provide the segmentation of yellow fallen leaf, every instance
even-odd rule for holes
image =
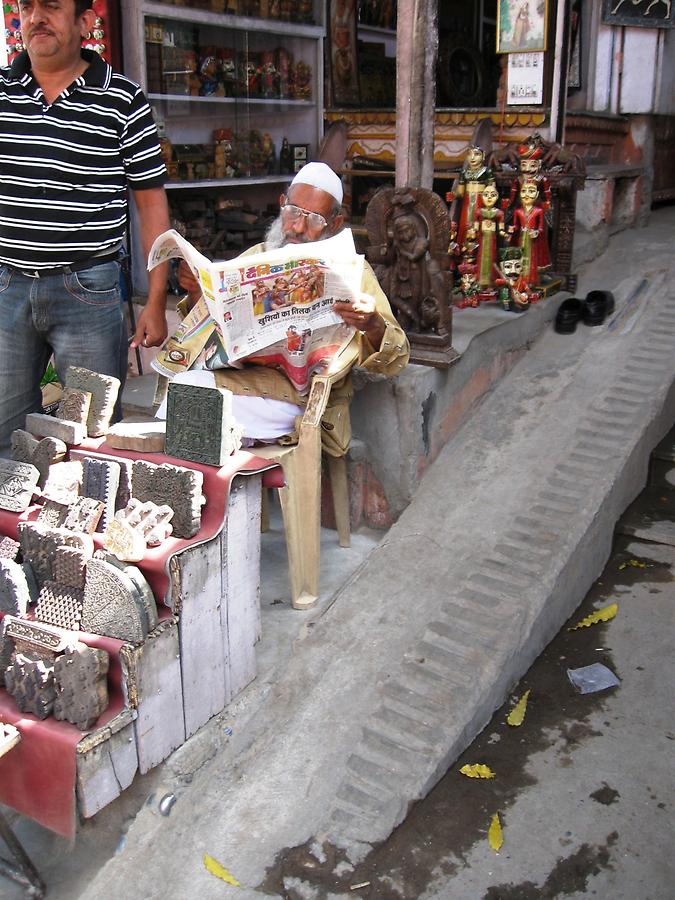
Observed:
[[[499,814],[495,813],[492,818],[488,833],[488,839],[490,847],[497,852],[498,852],[504,843],[503,834],[499,818]]]
[[[629,566],[643,569],[647,567],[646,563],[639,561],[635,559],[631,559],[628,561],[623,563],[619,566],[619,570],[622,570]]]
[[[476,778],[489,779],[495,777],[495,773],[487,766],[483,764],[473,764],[471,765],[467,764],[460,768],[460,773],[470,778]]]
[[[587,616],[575,625],[567,630],[573,631],[583,627],[588,627],[594,624],[611,620],[616,616],[618,609],[618,605],[613,603]]]
[[[510,725],[516,727],[521,725],[524,719],[530,690],[528,689],[513,708],[509,714],[506,721]]]
[[[210,873],[229,884],[236,887],[241,887],[240,883],[230,872],[211,856],[205,853],[203,859],[205,867]]]

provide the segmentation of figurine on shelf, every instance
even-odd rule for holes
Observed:
[[[493,288],[494,265],[497,259],[498,236],[503,238],[505,233],[504,220],[504,212],[497,207],[499,196],[495,183],[490,183],[484,188],[479,205],[474,214],[474,226],[478,242],[477,265],[478,282],[482,291],[488,291]]]
[[[537,182],[531,180],[524,180],[520,189],[520,205],[514,210],[513,223],[509,229],[522,252],[522,267],[524,280],[531,285],[540,284],[542,273],[551,265],[545,231],[546,225],[542,208],[535,203],[539,193]]]
[[[265,51],[262,55],[262,61],[261,65],[262,71],[260,92],[262,97],[267,98],[273,98],[278,96],[278,74],[276,66],[274,62],[274,53],[271,51]]]
[[[291,79],[292,87],[291,95],[294,99],[303,100],[307,100],[311,99],[311,86],[312,70],[309,64],[300,59],[292,69],[292,75]]]
[[[270,132],[264,132],[262,139],[262,151],[265,162],[265,174],[274,174],[276,171],[276,151]]]
[[[199,74],[201,85],[199,92],[201,96],[224,96],[224,88],[219,78],[220,70],[220,65],[216,55],[209,53],[202,58],[199,69]]]
[[[446,197],[451,202],[450,217],[453,222],[458,222],[458,241],[460,247],[464,244],[467,229],[472,225],[478,205],[479,197],[488,183],[494,183],[494,177],[492,171],[485,163],[485,153],[480,146],[474,145],[469,147],[465,160],[451,192]],[[458,203],[462,203],[459,220],[457,220],[456,212]]]
[[[530,304],[536,302],[539,298],[539,294],[533,291],[522,275],[523,262],[521,249],[516,247],[502,249],[499,254],[500,261],[496,271],[494,281],[498,288],[498,301],[506,311],[522,312],[528,309]]]
[[[236,94],[237,73],[234,50],[230,48],[222,48],[219,53],[220,57],[221,75],[225,97],[234,97]]]
[[[277,74],[278,72],[278,91],[277,96],[283,99],[289,98],[290,92],[290,79],[291,57],[288,51],[284,47],[280,47],[275,51]]]
[[[285,136],[282,141],[279,157],[279,170],[280,174],[292,174],[292,156],[288,140]]]

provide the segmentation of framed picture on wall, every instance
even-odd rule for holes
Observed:
[[[329,44],[329,93],[331,106],[350,107],[360,105],[360,96],[357,51],[357,0],[328,0]]]
[[[548,0],[498,0],[497,52],[502,53],[546,51],[546,31],[548,8]]]
[[[668,0],[603,0],[602,15],[602,21],[606,24],[646,27],[672,27],[675,23],[675,6]]]

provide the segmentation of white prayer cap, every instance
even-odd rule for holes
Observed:
[[[322,190],[334,197],[338,204],[341,204],[343,199],[343,190],[341,181],[338,175],[326,164],[322,162],[309,162],[303,166],[293,179],[290,186],[291,188],[297,184],[306,184]]]

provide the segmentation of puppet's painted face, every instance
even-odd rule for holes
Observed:
[[[488,184],[485,188],[482,194],[482,201],[484,206],[491,209],[495,206],[499,196],[497,191],[494,185]]]
[[[474,169],[479,167],[483,164],[484,154],[480,148],[476,147],[471,147],[468,152],[467,157],[467,163],[468,167]]]
[[[520,160],[520,170],[523,175],[532,177],[539,174],[541,167],[541,160],[536,158],[529,158]]]
[[[503,260],[500,265],[503,276],[509,280],[517,280],[522,271],[522,258],[517,258],[515,259],[511,259]]]
[[[538,188],[535,182],[531,181],[525,181],[521,187],[520,196],[524,205],[533,205],[538,195]]]

